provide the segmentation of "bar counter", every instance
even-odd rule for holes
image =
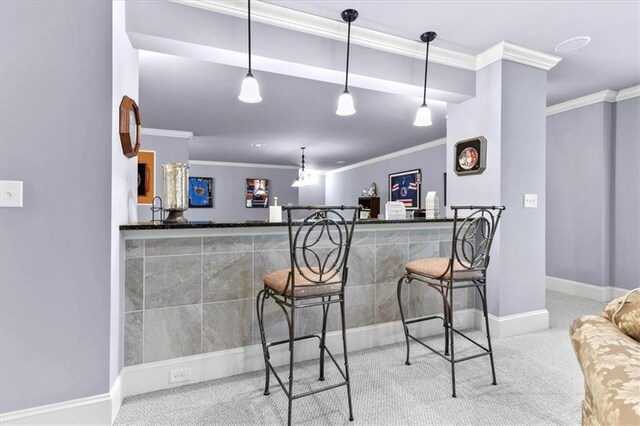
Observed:
[[[233,358],[228,369],[220,364],[210,372],[206,369],[193,382],[264,368],[255,310],[255,297],[263,286],[262,279],[267,273],[289,267],[288,230],[286,223],[250,222],[191,222],[184,224],[168,224],[136,223],[120,227],[124,240],[125,283],[124,344],[125,365],[137,371],[141,368],[168,368],[165,360],[181,362],[191,356]],[[345,292],[347,324],[351,351],[404,340],[396,296],[397,282],[404,272],[404,265],[411,260],[450,255],[452,220],[413,219],[400,221],[364,220],[356,222],[349,261],[349,277]],[[443,312],[439,294],[423,285],[415,284],[402,295],[409,317]],[[265,331],[269,340],[286,337],[287,329],[284,316],[274,302],[265,304]],[[321,312],[319,307],[300,310],[296,319],[296,334],[320,331]],[[454,302],[454,310],[473,308],[473,292],[461,292]],[[328,331],[339,330],[339,310],[329,313]],[[442,332],[442,322],[430,320],[431,334]],[[317,359],[317,344],[307,356]],[[141,384],[140,391],[153,390]]]

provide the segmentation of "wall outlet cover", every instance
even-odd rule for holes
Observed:
[[[537,194],[524,194],[524,208],[537,208]]]
[[[181,369],[178,369],[170,370],[169,383],[175,383],[189,381],[191,380],[191,368],[185,368]]]

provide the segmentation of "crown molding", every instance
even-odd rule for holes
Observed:
[[[490,64],[499,60],[507,60],[518,63],[542,69],[548,71],[557,65],[563,58],[545,53],[504,41],[503,41],[479,54],[476,58],[476,71]]]
[[[500,59],[504,59],[547,70],[553,68],[562,58],[503,41],[476,56],[434,46],[430,48],[429,62],[475,71]],[[337,19],[330,19],[260,1],[254,1],[252,9],[252,17],[254,21],[341,41],[345,41],[344,23]],[[424,59],[424,43],[417,41],[357,26],[352,27],[351,42],[361,46],[419,59]],[[233,2],[226,0],[170,0],[173,2],[246,19],[247,11],[246,2]]]
[[[547,107],[545,111],[545,115],[548,116],[590,105],[602,102],[607,102],[612,103],[640,96],[640,86],[634,86],[619,91],[611,90],[610,89],[604,90],[578,98]]]
[[[252,6],[252,21],[259,22],[309,34],[340,41],[346,41],[346,36],[344,24],[341,20],[322,17],[260,1],[253,1]],[[421,41],[408,39],[357,26],[351,28],[351,43],[362,46],[418,59],[424,59],[425,54],[424,45]],[[246,2],[231,2],[227,0],[170,0],[173,2],[245,19],[247,15],[247,9]],[[476,60],[475,56],[431,45],[429,56],[430,62],[474,71],[476,67]]]
[[[202,160],[190,160],[189,165],[215,166],[222,167],[243,167],[258,168],[275,169],[279,169],[298,170],[300,166],[283,165],[267,164],[249,163],[227,162],[210,161]]]
[[[404,149],[388,154],[381,156],[343,167],[323,172],[325,175],[329,175],[339,173],[361,167],[367,165],[387,160],[431,148],[443,145],[446,145],[446,138],[442,138],[436,140]]]
[[[636,97],[640,96],[640,85],[636,85],[638,86],[635,86],[620,90],[617,95],[615,101],[617,102]]]
[[[193,136],[193,132],[187,131],[180,131],[164,129],[147,128],[143,127],[141,130],[142,135],[156,136],[178,138],[190,140]]]

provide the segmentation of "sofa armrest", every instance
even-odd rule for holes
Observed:
[[[640,343],[620,331],[613,323],[602,317],[589,315],[576,319],[570,327],[571,338],[572,344],[585,379],[585,399],[592,408],[599,424],[606,425],[640,425]]]

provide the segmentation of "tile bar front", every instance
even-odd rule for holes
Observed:
[[[262,287],[262,277],[269,272],[288,267],[288,231],[285,224],[262,226],[253,223],[247,226],[225,224],[193,227],[188,226],[156,228],[145,225],[126,225],[121,227],[125,244],[124,363],[129,366],[258,345],[259,335],[255,311],[255,297]],[[404,263],[415,259],[450,255],[452,222],[443,220],[414,220],[394,222],[356,223],[349,263],[349,280],[345,293],[347,328],[354,329],[399,321],[395,284],[403,272]],[[413,285],[404,295],[409,317],[442,312],[442,303],[439,294],[423,285]],[[272,303],[265,306],[265,331],[270,339],[285,338],[287,329],[283,313]],[[320,331],[321,312],[319,307],[300,310],[296,319],[296,335]],[[473,293],[468,292],[457,297],[454,310],[473,308]],[[339,315],[337,310],[329,314],[328,331],[339,330]]]

